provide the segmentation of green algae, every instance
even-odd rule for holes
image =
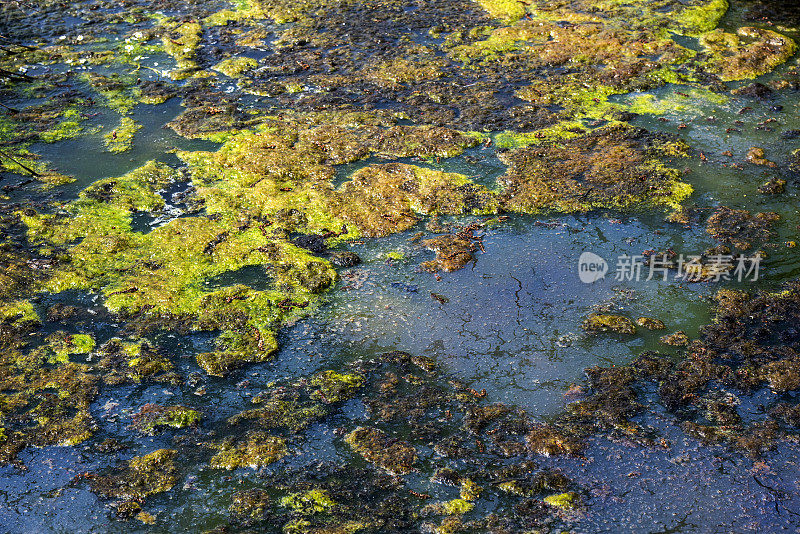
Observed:
[[[392,474],[404,474],[412,471],[418,457],[415,448],[403,441],[395,441],[391,444],[387,435],[379,429],[364,427],[359,427],[345,437],[345,442],[356,452],[362,455],[365,459]]]
[[[82,334],[68,334],[64,332],[57,332],[47,337],[47,349],[52,350],[55,354],[55,361],[62,362],[67,362],[70,355],[77,354],[86,354],[92,351],[95,347],[95,341],[90,335]]]
[[[160,449],[143,456],[135,457],[119,466],[107,475],[96,475],[88,478],[89,485],[94,492],[105,497],[119,499],[118,507],[121,503],[132,502],[141,502],[149,496],[168,491],[173,487],[177,480],[177,469],[173,464],[178,451],[171,449]]]
[[[524,16],[526,12],[525,3],[517,0],[477,0],[480,5],[493,17],[500,19],[504,22],[509,23],[515,22]]]
[[[733,209],[726,206],[721,206],[708,219],[706,225],[706,231],[718,241],[731,245],[741,250],[745,250],[757,245],[762,244],[771,238],[774,234],[771,228],[781,217],[775,212],[765,212],[753,214],[747,210]]]
[[[700,5],[688,6],[678,15],[677,20],[685,27],[688,34],[695,35],[713,30],[728,10],[729,4],[727,0],[709,0]]]
[[[563,108],[555,126],[492,134],[495,148],[525,149],[533,145],[561,153],[598,150],[608,168],[592,169],[592,186],[565,187],[563,183],[543,185],[543,171],[551,160],[530,151],[503,156],[516,163],[518,176],[501,179],[503,187],[494,192],[461,175],[435,172],[413,165],[372,166],[355,174],[337,190],[332,186],[336,165],[378,155],[390,158],[448,158],[489,139],[441,128],[347,125],[340,115],[332,119],[271,119],[267,128],[241,132],[242,123],[231,114],[206,105],[203,113],[219,121],[198,136],[227,142],[219,153],[181,153],[198,188],[191,196],[206,212],[185,222],[170,222],[152,235],[132,231],[132,216],[138,212],[157,213],[165,206],[159,191],[174,178],[149,184],[129,178],[102,180],[82,192],[79,199],[54,216],[25,214],[30,236],[45,246],[67,250],[45,288],[54,290],[84,288],[100,293],[109,308],[142,327],[218,332],[214,351],[198,355],[198,363],[211,374],[224,375],[246,362],[266,361],[277,348],[276,331],[312,311],[320,296],[336,279],[330,263],[294,245],[289,238],[296,233],[321,237],[329,246],[362,236],[387,235],[412,226],[422,215],[495,213],[505,210],[527,212],[551,209],[568,212],[602,208],[625,210],[651,206],[674,208],[692,192],[657,160],[684,152],[677,144],[673,154],[640,154],[641,145],[609,140],[587,150],[586,124],[574,118],[608,118],[620,109],[609,103],[609,96],[678,80],[671,66],[683,52],[667,43],[640,48],[625,57],[626,37],[549,29],[545,34],[556,42],[545,51],[540,66],[566,65],[579,73],[542,84],[528,84],[536,90],[521,92],[532,106]],[[349,399],[367,385],[360,373],[324,371],[311,377],[303,400],[276,398],[258,401],[261,406],[229,421],[232,425],[244,421],[269,428],[300,429],[334,411],[323,405]],[[202,26],[166,22],[173,48],[169,52],[179,65],[178,77],[200,72],[199,41],[206,26],[269,17],[280,21],[300,19],[315,4],[277,5],[252,1],[203,21]],[[99,350],[107,373],[101,380],[138,381],[173,375],[170,359],[129,346]],[[392,58],[369,63],[366,79],[380,87],[417,87],[442,78],[444,60],[419,64]],[[436,402],[414,387],[421,397],[416,403],[406,400],[413,438],[397,443],[380,434],[348,434],[349,445],[380,469],[396,471],[395,459],[384,459],[374,444],[430,444],[413,419]],[[488,28],[469,37],[489,37],[464,56],[476,70],[491,62],[505,63],[507,54],[526,52],[536,55],[537,35],[505,36]],[[207,281],[247,265],[265,265],[274,289],[259,292],[242,285],[210,291]],[[526,433],[530,451],[551,454],[574,453],[581,449],[571,436],[552,430]],[[227,443],[218,467],[246,465],[255,448],[241,440]],[[628,182],[612,182],[613,171],[630,165],[649,179],[656,201]],[[694,19],[712,20],[721,3],[708,2],[709,7],[690,4],[685,11],[687,28],[701,28]],[[498,425],[487,447],[513,455],[519,444]],[[308,98],[314,84],[298,77],[281,81],[289,98]],[[776,390],[787,391],[791,384],[776,381],[792,364],[773,365],[758,375]],[[601,12],[627,13],[642,6],[640,2],[603,2]],[[428,247],[437,252],[437,269],[448,271],[449,252],[443,239]],[[573,413],[590,413],[596,407],[599,419],[612,409],[594,400],[573,408]],[[287,521],[286,530],[334,529],[305,519]],[[614,75],[591,87],[598,78],[585,77],[596,61]],[[524,183],[526,157],[544,158],[533,170],[533,188]],[[462,514],[470,503],[445,500],[441,514]],[[591,156],[581,153],[564,173],[578,176]],[[474,455],[479,448],[462,440],[459,445],[437,443],[456,458],[460,445]],[[402,377],[397,386],[387,377],[386,390],[422,384],[420,377]],[[565,63],[557,52],[567,41],[582,45],[563,53],[573,57]],[[647,53],[669,57],[655,66],[642,64]],[[549,190],[553,197],[514,204],[532,191],[533,197]],[[109,105],[124,112],[134,99],[109,100]],[[292,503],[285,507],[304,515],[324,515]],[[359,530],[361,523],[340,520],[341,531]],[[509,23],[525,5],[505,6]],[[573,13],[558,20],[587,21],[590,15]],[[456,141],[430,142],[436,130]],[[459,392],[463,403],[476,402],[473,393]],[[394,409],[384,405],[375,411],[386,418]],[[601,391],[620,406],[626,399]],[[637,154],[633,159],[623,155],[627,149]],[[193,49],[177,49],[189,42]]]
[[[51,143],[73,138],[79,135],[84,131],[81,125],[82,119],[80,111],[76,108],[70,108],[65,110],[61,116],[63,119],[51,129],[40,133],[39,137],[42,142]]]
[[[82,76],[85,80],[99,95],[103,104],[108,108],[122,115],[128,115],[139,102],[140,96],[140,90],[134,83],[135,80],[128,76],[124,76],[114,73],[108,76],[92,72]]]
[[[225,469],[229,470],[244,467],[256,469],[266,466],[279,460],[287,455],[287,447],[285,439],[262,432],[253,432],[238,440],[229,440],[211,446],[219,450],[209,461],[209,466],[214,469]]]
[[[670,91],[666,95],[642,94],[633,94],[625,97],[628,108],[631,112],[639,114],[649,114],[658,115],[669,114],[693,115],[697,116],[701,114],[704,107],[710,105],[722,106],[730,102],[727,96],[704,89],[693,87],[681,87],[679,91]]]
[[[281,498],[279,502],[282,507],[289,508],[302,515],[311,515],[326,512],[337,505],[331,498],[327,491],[319,489],[314,489],[300,493],[292,493]]]
[[[181,80],[197,73],[199,67],[196,61],[196,52],[201,40],[202,28],[199,22],[186,22],[182,23],[163,19],[159,24],[164,28],[165,32],[161,39],[164,52],[173,58],[177,68],[169,73],[170,77],[175,80]]]
[[[434,503],[428,505],[423,508],[422,513],[426,514],[449,515],[447,516],[458,515],[463,515],[473,510],[475,505],[472,502],[459,498],[453,500]]]
[[[158,431],[166,427],[178,429],[196,425],[202,418],[201,414],[196,410],[183,406],[161,406],[154,404],[145,404],[133,417],[132,426],[140,432],[147,434],[153,435]]]
[[[136,132],[143,127],[128,117],[123,117],[116,128],[104,136],[104,140],[108,151],[114,153],[119,153],[127,151],[132,147],[133,139]]]
[[[544,502],[551,506],[559,508],[570,509],[574,508],[578,506],[578,494],[572,492],[554,495],[551,495],[544,498]]]
[[[262,427],[266,429],[287,428],[294,431],[299,431],[306,428],[313,422],[323,418],[329,413],[322,403],[316,402],[305,402],[295,399],[271,398],[259,402],[260,407],[243,411],[230,418],[228,421],[232,426],[247,421],[255,421]]]
[[[4,302],[0,303],[0,322],[8,322],[15,326],[32,325],[37,325],[41,323],[41,320],[30,301],[24,301]]]
[[[310,381],[310,385],[317,388],[312,394],[312,398],[318,398],[327,403],[333,403],[352,398],[363,385],[364,381],[363,377],[353,374],[342,374],[332,370],[326,370],[315,375]]]
[[[636,330],[635,324],[628,318],[623,316],[607,314],[591,314],[582,324],[583,329],[590,333],[611,331],[611,332],[623,334],[635,334]]]
[[[239,78],[246,72],[256,67],[258,63],[255,59],[244,57],[237,57],[224,60],[213,67],[213,69],[231,78]]]
[[[734,34],[718,30],[704,34],[700,39],[701,44],[710,56],[704,67],[707,71],[717,73],[723,81],[733,81],[754,78],[772,71],[776,67],[784,63],[796,53],[797,44],[790,38],[773,31],[754,27],[739,27]]]
[[[224,374],[241,362],[265,361],[277,348],[273,332],[280,324],[306,314],[316,295],[331,285],[337,276],[328,263],[262,231],[257,225],[234,220],[191,217],[177,219],[146,234],[131,231],[131,215],[137,211],[155,212],[163,206],[163,200],[156,191],[175,179],[175,172],[161,164],[150,163],[122,177],[98,182],[82,192],[77,200],[65,207],[70,216],[23,216],[32,238],[59,245],[69,245],[65,259],[47,283],[46,289],[57,292],[72,288],[102,291],[107,308],[143,322],[164,318],[191,323],[196,330],[221,330],[216,351],[197,358],[212,374]],[[245,287],[226,288],[216,291],[205,290],[204,282],[222,273],[236,270],[248,265],[269,265],[275,278],[275,290],[255,291]]]
[[[501,204],[508,211],[530,213],[548,209],[565,212],[580,212],[598,208],[631,210],[649,207],[680,211],[680,204],[694,191],[690,185],[679,180],[677,171],[666,167],[658,158],[662,143],[626,126],[610,126],[580,137],[516,150],[501,154],[501,159],[510,165],[508,172],[497,180],[502,185]],[[671,152],[680,145],[668,145]]]

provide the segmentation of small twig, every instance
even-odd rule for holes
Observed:
[[[21,47],[32,51],[37,50],[37,48],[32,46],[20,44],[15,42],[12,40],[0,34],[0,40],[10,43],[15,46]]]
[[[41,176],[41,174],[28,167],[9,155],[5,151],[0,150],[0,155],[12,161],[27,171],[33,176],[37,177]]]
[[[9,71],[4,69],[0,69],[0,75],[4,75],[13,78],[18,78],[27,81],[32,81],[35,79],[31,77],[24,74],[17,73]]]

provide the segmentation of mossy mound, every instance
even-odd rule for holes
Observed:
[[[636,333],[636,325],[628,318],[620,315],[604,314],[590,314],[582,324],[582,328],[589,333],[608,332],[631,335]]]
[[[393,474],[404,474],[412,471],[418,456],[416,450],[406,442],[389,439],[387,435],[379,429],[363,427],[359,427],[345,437],[345,441],[352,449],[360,454],[368,461],[380,467]]]
[[[288,453],[285,439],[260,432],[253,432],[238,440],[230,440],[214,446],[218,451],[209,462],[209,467],[217,469],[234,469],[242,467],[249,467],[255,469],[263,467],[281,459]]]
[[[731,81],[755,78],[772,71],[776,67],[784,63],[796,53],[798,47],[792,39],[771,30],[752,27],[741,27],[733,34],[718,30],[704,34],[700,39],[701,44],[710,56],[704,67],[708,71],[718,74],[723,81]]]
[[[148,496],[169,491],[177,481],[177,471],[174,462],[177,451],[170,449],[160,449],[143,456],[135,457],[116,468],[109,475],[96,475],[88,478],[88,483],[93,492],[108,498],[119,499],[122,503],[129,502],[141,503]]]
[[[770,228],[780,219],[778,214],[770,212],[752,214],[748,210],[734,209],[724,206],[719,208],[709,217],[706,227],[707,232],[720,242],[732,245],[738,249],[745,250],[762,244],[775,234]]]
[[[162,406],[154,404],[145,404],[133,417],[132,426],[140,432],[152,435],[165,427],[169,427],[178,429],[196,425],[202,418],[201,414],[196,410],[183,406]]]
[[[598,208],[615,209],[663,208],[677,210],[683,200],[692,193],[691,186],[679,180],[677,172],[664,166],[656,157],[664,140],[628,127],[610,127],[573,139],[509,151],[500,157],[509,164],[509,172],[498,179],[502,187],[501,206],[510,211],[529,213],[545,210],[568,212],[583,212]]]

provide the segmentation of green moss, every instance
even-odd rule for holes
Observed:
[[[255,68],[258,64],[256,60],[248,57],[235,57],[224,60],[213,67],[213,69],[231,78],[239,78],[244,73]]]
[[[127,151],[132,147],[133,138],[135,133],[143,127],[128,117],[123,117],[118,125],[115,129],[104,136],[104,140],[108,151],[114,153],[119,153]]]
[[[184,406],[161,406],[153,404],[147,404],[141,408],[133,418],[133,427],[142,433],[153,434],[163,427],[178,428],[183,428],[196,425],[202,418],[200,412]]]
[[[177,479],[177,470],[173,463],[178,451],[170,449],[160,449],[146,455],[134,458],[116,469],[115,473],[103,476],[96,476],[88,478],[89,484],[93,491],[107,497],[122,499],[124,501],[142,501],[148,496],[169,491],[174,485]]]
[[[564,494],[551,495],[544,498],[544,502],[550,505],[558,508],[569,509],[577,507],[579,497],[575,492],[562,493]]]
[[[313,489],[304,492],[296,493],[292,493],[283,497],[279,501],[280,505],[302,515],[311,515],[319,513],[328,512],[337,505],[326,490],[318,489]]]
[[[700,43],[710,56],[709,60],[703,65],[706,71],[718,74],[723,81],[733,81],[753,78],[770,72],[776,67],[784,63],[796,53],[797,44],[790,38],[773,31],[754,27],[739,27],[734,35],[718,30],[704,34],[700,39]]]
[[[17,301],[0,303],[0,322],[7,322],[17,326],[41,324],[41,320],[30,301]]]
[[[345,437],[345,442],[355,451],[362,455],[365,459],[392,474],[404,474],[413,470],[413,466],[417,460],[417,454],[415,448],[403,441],[390,440],[384,432],[375,428],[359,427]]]
[[[214,446],[219,451],[210,459],[209,466],[216,469],[234,469],[244,467],[256,469],[263,467],[281,459],[287,454],[286,440],[280,437],[274,436],[261,432],[255,432],[249,434],[239,441],[230,440]]]
[[[631,320],[623,316],[607,314],[591,314],[582,324],[583,329],[591,333],[610,331],[616,333],[633,335],[636,331],[636,326]]]
[[[526,12],[525,3],[515,0],[476,0],[491,16],[499,19],[507,23],[511,23],[515,22],[524,16]]]
[[[688,34],[700,34],[714,29],[730,7],[727,0],[704,0],[701,5],[691,6],[687,6],[677,17],[677,21],[685,27]]]
[[[352,398],[355,394],[364,384],[364,377],[354,374],[342,374],[332,370],[327,370],[316,374],[310,381],[310,385],[317,389],[312,393],[312,398],[317,398],[321,400],[325,403],[333,403],[338,402]]]
[[[81,124],[83,120],[81,113],[77,108],[68,108],[63,112],[61,121],[52,128],[40,133],[39,137],[42,142],[51,143],[76,137],[84,130]]]

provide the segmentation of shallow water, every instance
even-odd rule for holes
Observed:
[[[388,237],[360,240],[338,246],[361,256],[361,265],[339,269],[339,280],[310,315],[280,329],[279,349],[273,361],[249,364],[222,378],[205,375],[194,356],[213,348],[215,334],[166,330],[147,335],[168,356],[183,379],[179,385],[153,383],[103,387],[90,407],[98,426],[90,441],[70,447],[26,448],[19,456],[26,469],[0,466],[0,522],[8,532],[202,531],[227,525],[232,492],[257,487],[270,473],[320,462],[364,464],[342,445],[338,428],[370,421],[363,398],[351,398],[328,417],[311,425],[282,462],[258,470],[242,469],[226,472],[209,468],[201,447],[177,458],[179,481],[171,491],[147,498],[146,511],[157,518],[155,526],[117,519],[106,501],[75,480],[77,476],[113,467],[118,460],[225,434],[227,419],[253,406],[251,400],[259,392],[309,376],[322,369],[339,369],[395,349],[432,358],[445,375],[486,394],[486,400],[522,407],[537,422],[553,421],[566,411],[576,385],[586,384],[586,368],[624,366],[649,349],[680,358],[683,350],[658,342],[662,334],[682,331],[695,340],[713,319],[712,295],[721,288],[772,289],[800,275],[800,249],[786,245],[798,235],[797,174],[788,170],[789,154],[800,142],[785,133],[800,129],[800,99],[794,91],[763,101],[729,95],[724,103],[688,95],[686,86],[669,85],[647,92],[662,109],[657,115],[641,114],[630,123],[654,132],[673,133],[693,147],[692,156],[672,161],[695,191],[685,205],[694,218],[723,206],[781,214],[757,283],[615,280],[618,257],[670,249],[689,257],[717,245],[702,224],[668,224],[661,213],[595,211],[579,215],[512,215],[501,220],[478,217],[438,217],[436,221],[457,231],[472,222],[487,223],[478,230],[483,248],[462,270],[437,275],[419,270],[419,264],[435,256],[414,237],[432,220],[424,216],[414,228]],[[534,457],[541,466],[558,468],[585,491],[585,511],[579,518],[559,518],[573,532],[780,532],[800,529],[800,488],[797,483],[800,448],[786,440],[757,460],[721,446],[705,445],[681,431],[676,420],[655,401],[655,391],[640,391],[647,411],[633,420],[655,428],[671,447],[646,447],[600,435],[589,438],[582,458]],[[36,143],[30,149],[76,182],[42,192],[33,183],[8,192],[8,202],[67,202],[98,179],[120,176],[154,159],[181,168],[174,150],[215,151],[220,143],[181,137],[165,126],[183,111],[179,97],[159,105],[137,105],[130,116],[141,125],[130,151],[110,155],[102,146],[102,135],[119,122],[117,114],[107,109],[84,122],[84,128],[101,127],[101,131],[50,144]],[[93,334],[98,346],[113,337],[129,334],[125,322],[105,309],[101,298],[90,291],[37,294],[31,301],[42,317],[55,302],[76,305],[82,312],[65,325],[46,321],[33,339],[40,340],[58,329]],[[205,415],[199,426],[144,436],[129,430],[133,414],[145,403],[192,406]],[[442,161],[401,158],[392,160],[465,175],[490,188],[507,169],[487,146]],[[664,321],[666,331],[639,329],[636,335],[589,335],[580,327],[584,317],[597,310]],[[260,291],[272,288],[270,273],[260,266],[247,266],[204,281],[204,292],[241,284]],[[184,204],[169,204],[172,193],[182,192],[189,183],[179,182],[163,194],[169,207],[159,219],[142,212],[133,217],[133,231],[146,233],[183,214]],[[589,285],[579,280],[578,257],[590,251],[607,260],[611,270],[605,278]],[[429,472],[404,475],[407,485],[436,499],[455,498],[459,491],[429,482]],[[758,421],[772,394],[764,388],[753,393],[740,392],[740,415]],[[336,167],[335,188],[365,166],[390,161],[372,157]],[[758,194],[757,188],[774,175],[788,180],[787,192],[774,196]],[[774,169],[743,162],[749,149],[759,145],[778,166]],[[94,446],[112,436],[129,447],[119,454],[100,454]],[[765,83],[797,66],[796,58],[760,80]],[[272,101],[242,97],[241,107],[266,108]],[[481,502],[472,514],[489,513],[503,502]],[[735,29],[740,11],[733,8],[721,24]],[[612,97],[615,102],[631,104],[641,93]],[[71,356],[72,361],[92,363],[93,354]],[[79,19],[70,20],[64,26],[82,32]],[[261,60],[268,54],[251,50],[247,57]],[[688,37],[680,43],[692,49],[699,45]],[[277,533],[282,525],[261,525]]]

